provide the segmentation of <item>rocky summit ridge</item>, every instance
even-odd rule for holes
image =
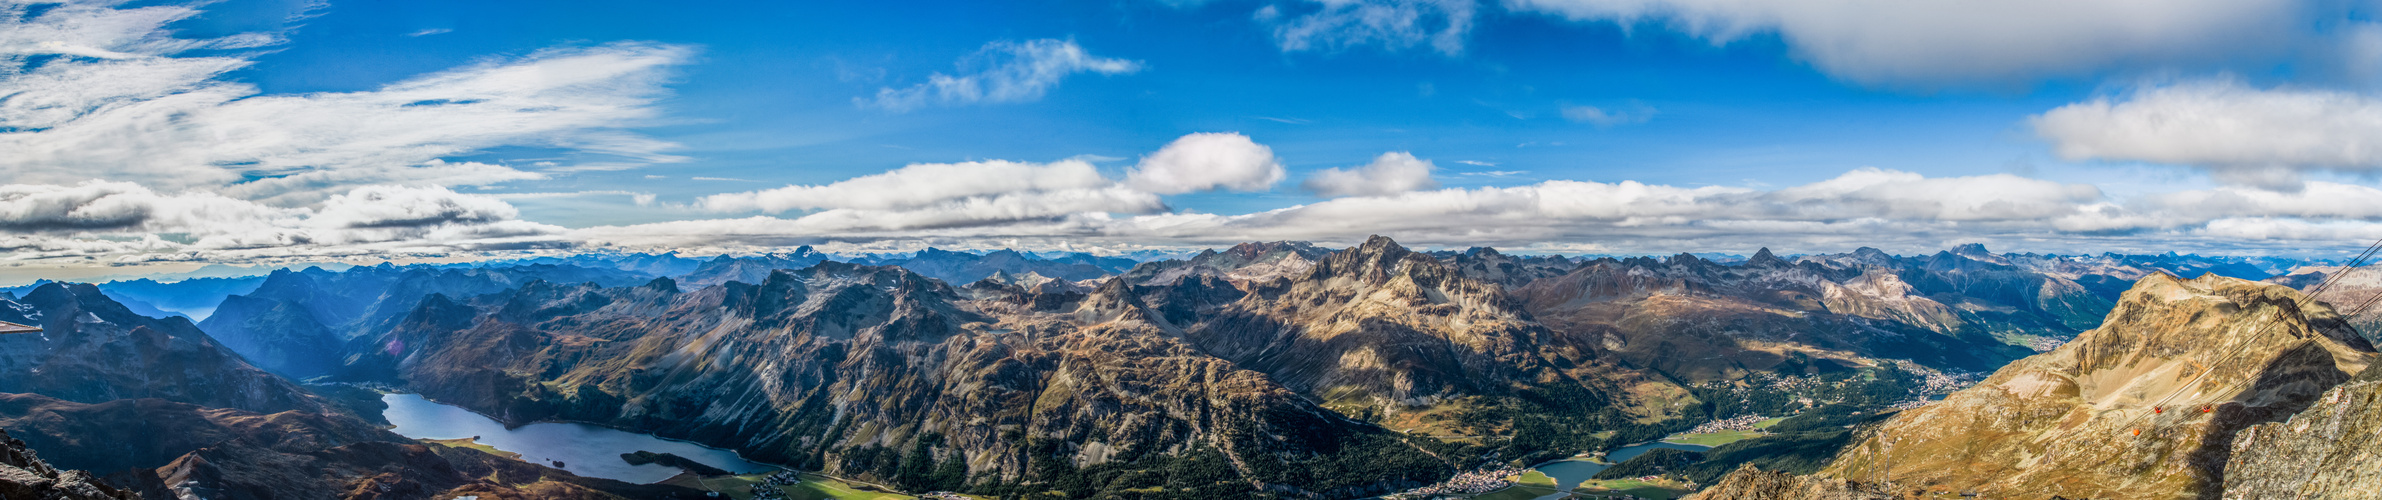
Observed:
[[[2366,369],[2378,354],[2329,307],[2286,287],[2212,275],[2185,281],[2162,273],[2144,277],[2119,300],[2103,324],[2057,349],[2012,363],[1984,381],[1938,402],[1897,414],[1843,452],[1817,477],[1887,484],[1898,493],[1972,493],[1997,497],[2058,495],[2071,498],[2214,498],[2223,492],[2237,433],[2251,426],[2283,420],[2321,401],[2327,390]]]

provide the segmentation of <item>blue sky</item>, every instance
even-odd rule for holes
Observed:
[[[1126,251],[1278,238],[1344,242],[1379,232],[1428,246],[1494,245],[1552,252],[1841,251],[1865,244],[1910,253],[1974,240],[2029,251],[2323,252],[2382,235],[2374,170],[2382,163],[2382,106],[2371,98],[2382,39],[2363,2],[1952,1],[1923,7],[1882,0],[1791,0],[1750,4],[1705,0],[1506,0],[847,2],[346,2],[233,1],[0,3],[0,148],[18,149],[0,193],[0,260],[39,268],[361,259],[471,258],[525,251],[648,250],[753,251],[806,242],[859,250],[943,246]]]

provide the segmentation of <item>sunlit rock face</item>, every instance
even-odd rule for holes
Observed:
[[[2257,424],[2280,421],[2320,401],[2323,394],[2373,363],[2376,350],[2328,307],[2286,287],[2209,275],[2187,281],[2156,273],[2142,279],[2120,299],[2102,326],[2055,350],[2012,363],[1981,383],[1934,404],[1903,412],[1841,454],[1820,476],[1848,480],[1886,480],[1899,491],[1972,492],[1993,496],[2054,494],[2074,498],[2211,498],[2223,492],[2236,433]]]

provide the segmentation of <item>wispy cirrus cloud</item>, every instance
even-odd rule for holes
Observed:
[[[885,87],[872,96],[854,98],[857,105],[901,112],[932,105],[962,105],[1037,101],[1067,77],[1081,73],[1109,75],[1129,74],[1142,70],[1143,64],[1137,61],[1094,56],[1072,40],[1038,39],[1021,42],[996,41],[961,59],[957,76],[938,73],[930,75],[927,82],[901,88]]]
[[[200,47],[246,46],[254,37],[168,43],[163,25],[196,11],[152,8],[125,11],[75,4],[52,9],[8,28],[12,33],[39,32],[66,38],[75,52],[105,52],[109,57],[7,58],[14,71],[0,74],[0,123],[0,168],[13,172],[12,182],[64,183],[93,178],[133,181],[167,190],[212,189],[243,198],[306,204],[353,186],[371,184],[471,185],[537,178],[539,174],[493,164],[443,162],[440,158],[501,146],[549,147],[646,163],[680,161],[666,152],[677,146],[624,131],[658,115],[652,103],[666,94],[667,68],[691,58],[691,48],[665,45],[626,43],[545,50],[519,59],[494,61],[408,79],[370,91],[261,96],[254,87],[221,78],[249,62],[234,56],[183,57],[180,53]]]
[[[103,255],[136,260],[201,260],[388,252],[433,253],[550,239],[560,228],[521,220],[512,206],[497,198],[456,193],[449,188],[531,180],[600,163],[606,168],[681,161],[675,145],[630,131],[657,118],[673,68],[692,58],[694,49],[674,45],[628,42],[554,48],[418,76],[362,91],[269,95],[225,75],[249,66],[259,51],[286,42],[278,33],[252,33],[200,39],[180,38],[169,26],[199,15],[205,3],[127,6],[121,1],[0,3],[0,152],[0,225],[10,228],[0,247],[6,260],[85,259]],[[579,165],[540,163],[528,170],[494,162],[448,160],[503,147],[541,148],[592,160]]]
[[[1397,51],[1423,46],[1445,55],[1459,55],[1465,51],[1467,34],[1473,29],[1480,4],[1474,0],[1312,0],[1303,3],[1273,4],[1261,8],[1255,18],[1270,25],[1277,43],[1286,52],[1315,51],[1337,51],[1359,46],[1378,46],[1386,50]]]

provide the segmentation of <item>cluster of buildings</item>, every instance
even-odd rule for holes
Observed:
[[[956,493],[945,491],[936,491],[918,495],[921,499],[944,500],[974,500],[969,497],[964,496]]]
[[[1433,498],[1444,495],[1471,495],[1485,493],[1502,489],[1513,484],[1505,478],[1525,473],[1522,469],[1510,467],[1500,467],[1460,473],[1440,483],[1380,497],[1389,500],[1416,500]]]
[[[781,487],[800,483],[799,473],[791,471],[781,471],[764,478],[762,483],[751,484],[751,492],[755,500],[782,500],[788,498]]]
[[[1767,418],[1761,415],[1747,415],[1737,417],[1707,422],[1696,427],[1686,432],[1688,434],[1700,434],[1727,431],[1738,431],[1753,430],[1755,425]]]

